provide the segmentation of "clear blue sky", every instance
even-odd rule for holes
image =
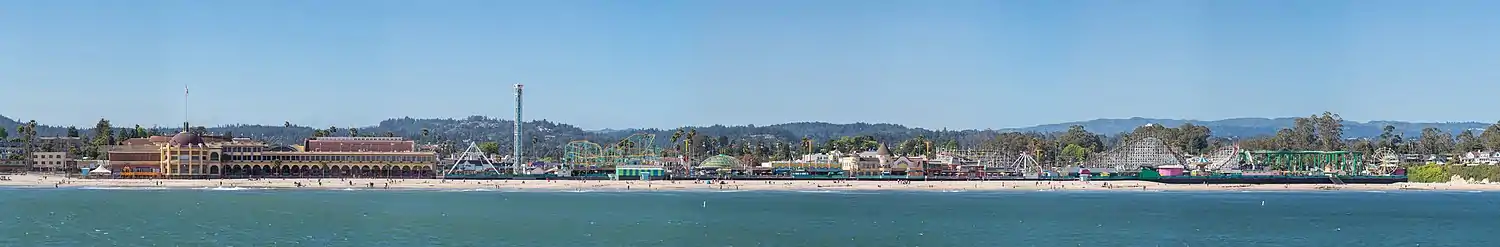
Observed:
[[[192,86],[191,121],[209,126],[230,123],[365,126],[390,117],[462,117],[476,114],[511,119],[511,83],[527,83],[527,118],[571,123],[587,129],[726,124],[770,124],[799,121],[884,122],[929,128],[1001,128],[1100,118],[1147,117],[1201,119],[1300,116],[1332,110],[1351,120],[1496,121],[1500,115],[1500,17],[1500,1],[921,1],[767,0],[745,1],[287,1],[36,1],[0,0],[0,115],[50,124],[90,126],[102,116],[116,123],[175,126],[183,120],[182,85]]]

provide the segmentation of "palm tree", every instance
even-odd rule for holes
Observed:
[[[36,129],[37,123],[35,120],[31,120],[23,126],[18,126],[18,130],[23,130],[25,131],[20,131],[24,140],[25,150],[23,158],[24,159],[30,160],[34,147],[34,140],[36,136]]]
[[[810,155],[813,151],[813,140],[808,137],[802,137],[801,142],[802,146],[806,148],[806,152]]]
[[[680,127],[679,129],[675,131],[673,135],[671,137],[671,142],[674,146],[674,150],[677,149],[676,142],[682,137],[683,133],[682,129]]]
[[[697,133],[696,129],[690,129],[686,135],[686,140],[684,141],[684,145],[686,148],[686,154],[687,160],[684,160],[684,165],[689,165],[692,155],[692,144],[693,146],[692,140],[696,137]]]
[[[358,136],[358,132],[357,128],[356,128],[350,127],[352,128],[347,128],[350,137],[356,137]]]

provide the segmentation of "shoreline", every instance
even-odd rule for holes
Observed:
[[[703,181],[612,181],[590,180],[482,180],[322,178],[220,179],[79,179],[45,175],[7,175],[8,180],[0,180],[0,187],[37,188],[120,189],[182,189],[237,190],[289,189],[310,190],[357,190],[460,191],[464,190],[485,191],[547,191],[570,192],[589,191],[593,192],[614,191],[786,191],[795,192],[818,191],[920,191],[943,192],[972,191],[1217,191],[1230,192],[1253,191],[1500,191],[1500,184],[1420,183],[1364,184],[1172,184],[1144,181],[1095,181],[1091,182],[1071,181],[813,181],[805,180],[773,181],[725,181],[708,184]]]

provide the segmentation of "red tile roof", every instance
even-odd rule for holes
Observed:
[[[384,138],[317,138],[307,140],[305,150],[312,152],[411,152],[415,151],[415,142],[407,140]]]

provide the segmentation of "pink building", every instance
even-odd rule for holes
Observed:
[[[1158,166],[1157,169],[1160,176],[1182,176],[1185,172],[1185,167],[1180,165],[1165,165],[1161,166]]]

